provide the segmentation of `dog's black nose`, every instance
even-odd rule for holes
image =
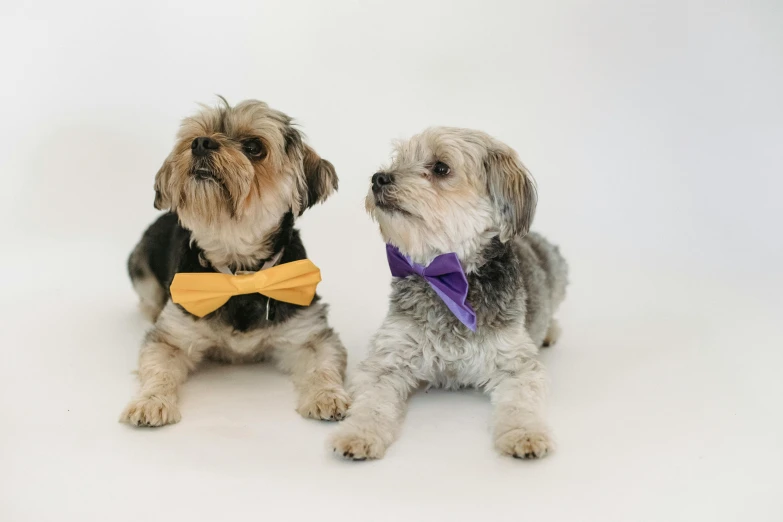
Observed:
[[[392,183],[393,179],[391,175],[386,173],[379,172],[372,175],[372,188],[374,192],[380,191],[383,187]]]
[[[197,156],[206,156],[212,151],[216,150],[220,147],[219,143],[215,140],[209,137],[198,137],[193,140],[191,145],[192,153]]]

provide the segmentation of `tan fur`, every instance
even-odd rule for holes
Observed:
[[[289,211],[298,216],[307,208],[324,200],[337,189],[337,178],[334,167],[303,142],[301,133],[293,127],[289,117],[260,101],[248,100],[231,107],[224,101],[223,105],[215,108],[206,107],[198,114],[183,120],[173,149],[155,177],[156,208],[175,211],[182,226],[191,231],[191,238],[204,252],[204,263],[240,271],[274,256],[272,240],[283,218]],[[178,402],[179,389],[189,374],[203,358],[210,358],[236,363],[272,359],[285,371],[291,374],[299,395],[296,411],[305,417],[340,420],[350,403],[342,385],[346,364],[346,351],[327,321],[327,306],[319,302],[303,309],[283,323],[241,332],[222,322],[195,318],[168,301],[168,295],[152,273],[140,243],[131,255],[132,275],[144,311],[155,323],[140,353],[139,366],[140,392],[123,412],[119,420],[138,426],[157,426],[180,421]],[[220,145],[205,158],[194,155],[191,148],[195,139],[206,137]],[[261,140],[264,153],[253,157],[243,151],[243,143],[250,139]],[[198,179],[195,169],[207,162],[214,178]]]
[[[515,151],[503,143],[496,143],[494,148],[489,151],[485,161],[489,193],[499,214],[498,221],[500,225],[500,237],[502,241],[507,241],[517,235],[523,235],[527,233],[530,227],[537,204],[537,193],[534,181],[529,172],[519,159]]]
[[[291,133],[291,118],[259,101],[249,100],[232,107],[205,108],[200,114],[184,119],[177,136],[177,142],[156,176],[156,208],[176,211],[185,227],[193,231],[198,243],[213,255],[216,263],[245,266],[251,263],[249,250],[255,254],[260,245],[253,243],[258,237],[261,229],[267,229],[289,208],[298,216],[306,207],[325,200],[337,189],[337,177],[331,164],[317,155],[313,149],[302,142],[300,133],[294,130],[294,146],[286,150],[286,133]],[[213,167],[223,186],[216,182],[205,183],[194,179],[191,172],[193,161],[191,144],[196,137],[209,137],[220,143],[220,149],[211,155]],[[266,157],[259,161],[251,161],[242,151],[242,139],[259,138],[266,150]],[[235,252],[221,245],[222,241],[211,240],[213,236],[234,238],[243,246]]]

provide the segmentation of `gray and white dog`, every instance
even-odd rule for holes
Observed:
[[[472,385],[489,392],[493,405],[494,445],[500,453],[521,458],[544,457],[552,448],[551,436],[542,412],[545,387],[545,371],[536,357],[539,347],[555,343],[559,330],[553,315],[565,296],[568,266],[556,247],[537,234],[528,232],[537,202],[535,183],[513,149],[482,132],[455,128],[431,128],[407,141],[398,144],[391,165],[374,175],[366,200],[367,210],[378,223],[384,240],[397,248],[413,262],[427,266],[438,254],[456,253],[469,282],[468,302],[476,312],[477,326],[475,333],[459,321],[424,279],[416,275],[393,279],[389,313],[372,341],[368,358],[361,362],[352,383],[353,404],[347,418],[331,441],[334,452],[354,460],[382,457],[399,432],[409,393],[422,383],[453,389]]]

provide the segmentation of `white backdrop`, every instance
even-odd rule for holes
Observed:
[[[783,9],[779,2],[618,2],[213,1],[117,3],[83,0],[3,5],[1,25],[0,211],[3,219],[0,350],[0,519],[5,520],[327,520],[782,520],[783,458],[781,307],[783,244],[780,239],[783,147]],[[572,286],[559,318],[565,332],[559,344],[543,354],[551,380],[549,416],[560,448],[541,463],[507,460],[493,454],[488,426],[490,403],[480,393],[423,392],[414,397],[402,437],[381,462],[354,464],[337,461],[324,446],[333,426],[297,418],[291,382],[267,366],[209,367],[193,376],[183,390],[181,424],[156,430],[134,430],[115,421],[136,386],[132,372],[144,330],[125,271],[125,258],[154,213],[153,176],[171,146],[178,121],[217,94],[232,102],[257,97],[297,118],[315,149],[338,168],[340,193],[299,222],[308,251],[325,275],[320,291],[332,306],[332,321],[348,347],[351,367],[362,357],[369,337],[386,312],[389,277],[382,242],[362,207],[369,177],[389,155],[391,141],[435,124],[480,128],[515,146],[538,181],[540,201],[534,227],[560,244],[571,265]]]

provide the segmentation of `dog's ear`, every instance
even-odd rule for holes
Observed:
[[[500,241],[505,242],[516,236],[524,236],[530,228],[534,215],[537,203],[537,193],[534,181],[530,173],[522,163],[513,149],[506,147],[497,147],[489,150],[485,162],[485,167],[487,178],[488,191],[497,212],[500,230]]]
[[[302,210],[309,208],[316,204],[324,201],[338,189],[338,180],[334,166],[328,161],[322,158],[309,146],[305,145],[304,149],[303,166],[306,184],[306,195],[302,199]]]
[[[171,166],[172,158],[170,154],[166,159],[156,175],[154,184],[155,192],[154,207],[159,210],[170,209],[171,205],[171,197],[169,189],[169,182],[171,175]]]
[[[299,201],[298,215],[300,215],[307,209],[326,200],[338,187],[338,179],[333,165],[328,161],[323,159],[310,147],[304,143],[302,134],[294,126],[289,126],[285,135],[285,152],[292,158],[302,159],[302,176],[298,183]]]

